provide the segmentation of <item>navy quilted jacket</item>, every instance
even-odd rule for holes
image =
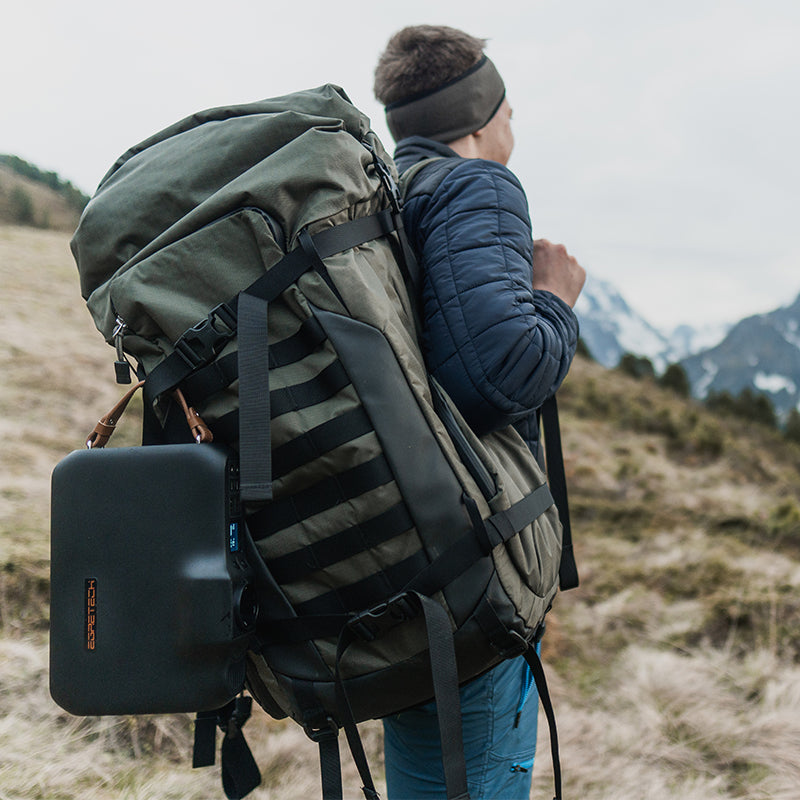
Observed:
[[[532,290],[532,233],[526,196],[517,178],[503,165],[490,161],[462,158],[447,146],[418,136],[399,141],[394,158],[401,173],[424,158],[445,158],[425,166],[413,180],[405,198],[404,223],[424,271],[423,297],[425,330],[423,347],[429,370],[444,387],[472,427],[480,434],[514,424],[536,454],[538,438],[537,408],[557,390],[569,369],[578,340],[578,321],[569,306],[550,292]]]

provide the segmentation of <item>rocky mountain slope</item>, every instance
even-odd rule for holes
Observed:
[[[800,295],[793,303],[768,313],[749,317],[736,324],[718,345],[693,355],[682,362],[692,385],[694,395],[704,397],[710,392],[727,391],[735,396],[745,388],[752,388],[769,396],[776,411],[781,416],[785,416],[791,408],[797,408],[800,401]]]
[[[669,364],[676,363],[687,356],[716,345],[725,335],[729,326],[694,327],[682,324],[671,331],[664,331],[653,325],[629,305],[617,287],[610,282],[589,275],[582,293],[575,307],[581,326],[581,335],[593,358],[606,367],[615,367],[626,352],[649,358],[659,372]]]
[[[748,317],[732,326],[696,329],[683,325],[668,334],[658,330],[632,309],[613,285],[590,277],[575,309],[581,324],[581,336],[593,358],[606,367],[615,367],[626,352],[649,358],[659,373],[670,363],[680,363],[687,373],[693,396],[703,399],[711,392],[727,392],[735,396],[746,389],[767,395],[779,418],[784,420],[790,410],[800,405],[800,296],[792,303],[768,313]]]

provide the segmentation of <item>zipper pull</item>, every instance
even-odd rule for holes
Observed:
[[[116,317],[116,326],[112,334],[116,353],[116,360],[114,364],[116,377],[117,384],[131,384],[131,367],[124,354],[122,343],[124,332],[127,327],[123,319],[118,315]]]

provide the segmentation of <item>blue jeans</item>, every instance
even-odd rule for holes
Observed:
[[[520,657],[503,662],[489,672],[465,685],[460,691],[468,785],[471,800],[529,800],[536,740],[538,713],[538,697],[526,662]],[[446,797],[436,706],[432,702],[383,719],[387,790],[389,800],[441,800]]]

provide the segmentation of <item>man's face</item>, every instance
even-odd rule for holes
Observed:
[[[480,132],[478,143],[481,158],[495,161],[507,166],[514,146],[514,137],[511,127],[512,109],[507,99],[504,99],[498,110],[486,126]]]

